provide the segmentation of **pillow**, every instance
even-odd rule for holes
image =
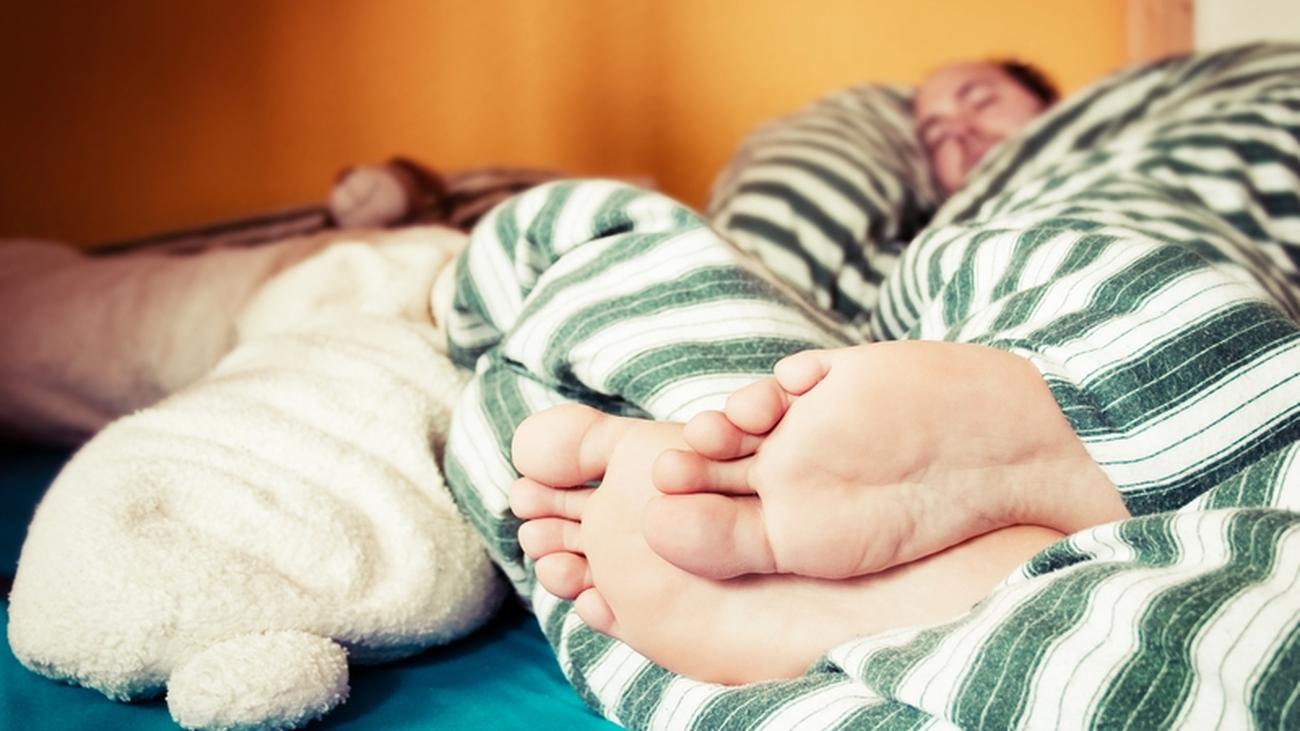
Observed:
[[[842,90],[819,99],[802,110],[766,124],[750,134],[714,185],[708,216],[716,229],[822,308],[833,311],[852,324],[864,324],[876,300],[879,283],[892,268],[903,246],[927,221],[941,199],[913,130],[910,88],[888,85],[863,85]]]

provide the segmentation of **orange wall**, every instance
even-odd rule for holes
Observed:
[[[322,199],[339,167],[404,153],[446,169],[485,164],[548,166],[581,174],[652,175],[662,189],[694,205],[703,205],[712,176],[744,133],[765,118],[787,111],[832,88],[866,80],[914,82],[946,60],[1011,54],[1040,63],[1069,91],[1122,64],[1124,0],[810,0],[281,0],[51,0],[29,0],[0,7],[0,26],[8,30],[0,51],[0,161],[0,234],[41,236],[91,243]]]

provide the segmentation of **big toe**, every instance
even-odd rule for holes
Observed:
[[[663,559],[683,570],[701,577],[720,580],[748,574],[768,574],[778,570],[762,515],[760,501],[754,497],[737,497],[704,493],[700,494],[657,496],[648,503],[643,518],[643,533],[649,547]]]
[[[548,485],[565,486],[581,485],[602,478],[612,451],[631,420],[608,415],[586,406],[575,404],[565,404],[542,411],[525,419],[516,430],[512,442],[512,460],[521,474]]]

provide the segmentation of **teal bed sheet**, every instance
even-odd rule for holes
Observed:
[[[517,729],[560,728],[575,731],[618,728],[588,711],[562,676],[555,659],[531,615],[511,603],[491,624],[459,642],[402,661],[376,666],[351,668],[351,700],[311,728],[384,729]],[[175,729],[162,699],[132,704],[115,703],[95,692],[54,682],[29,672],[14,659],[6,640],[0,650],[0,729]],[[67,451],[0,445],[0,587],[6,602],[0,605],[0,634],[7,637],[7,596],[25,529],[39,497],[68,456]]]

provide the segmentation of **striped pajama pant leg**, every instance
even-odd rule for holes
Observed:
[[[1294,320],[1294,300],[1282,272],[1272,270],[1249,242],[1217,218],[1152,194],[1150,187],[1131,179],[1114,181],[1061,206],[1003,215],[991,222],[933,229],[912,246],[884,294],[874,323],[879,337],[940,339],[980,343],[1023,355],[1039,368],[1082,441],[1118,487],[1135,518],[1078,533],[1040,553],[967,617],[942,627],[904,631],[847,644],[830,653],[830,661],[883,696],[964,728],[1282,728],[1300,725],[1300,446],[1300,332]]]

